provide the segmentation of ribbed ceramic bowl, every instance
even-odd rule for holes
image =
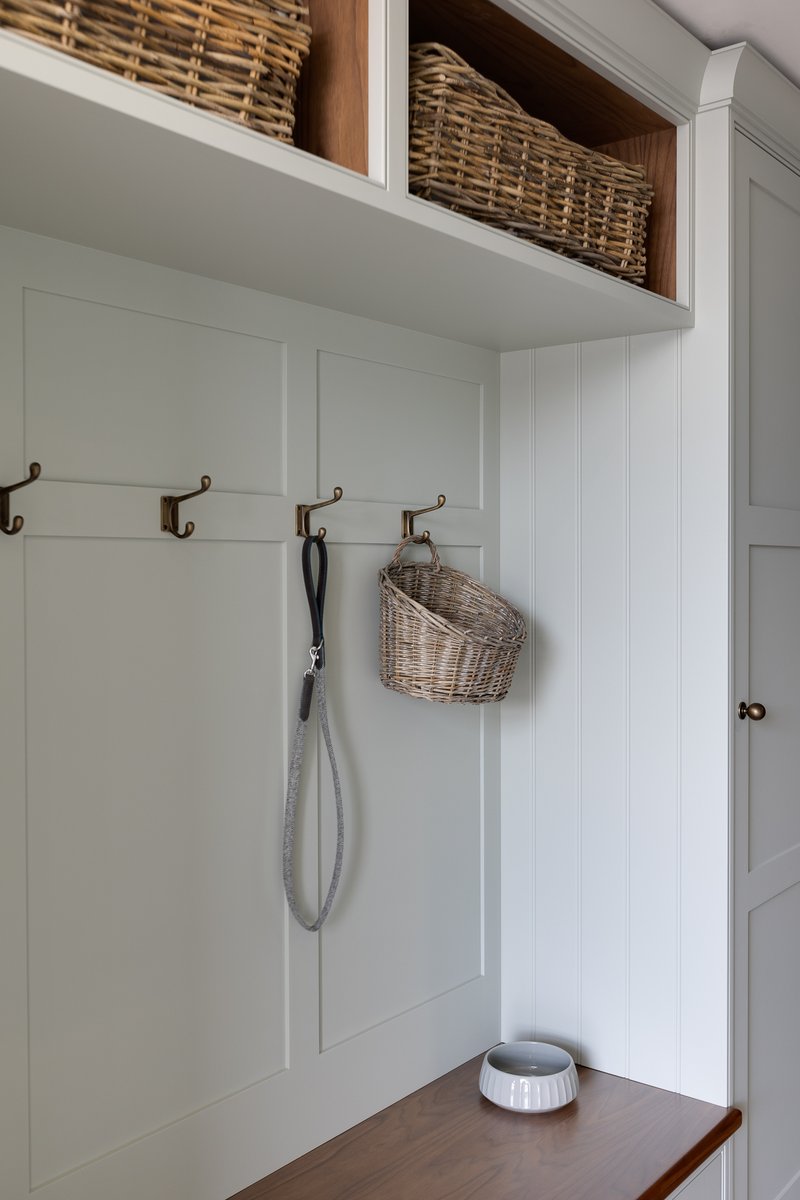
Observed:
[[[546,1043],[522,1041],[503,1044],[495,1047],[485,1055],[480,1072],[479,1087],[482,1094],[496,1105],[512,1111],[530,1113],[548,1111],[562,1107],[572,1101],[578,1093],[578,1077],[573,1058],[561,1048]]]

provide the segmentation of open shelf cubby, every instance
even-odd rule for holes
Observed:
[[[677,294],[675,214],[688,210],[687,136],[667,120],[669,101],[656,113],[565,51],[567,33],[557,46],[519,19],[525,7],[507,0],[408,0],[410,38],[444,42],[512,94],[532,113],[551,122],[571,139],[646,163],[658,195],[650,229],[648,281],[640,287],[407,193],[401,165],[404,152],[403,68],[408,49],[404,0],[312,0],[311,72],[303,82],[295,148],[97,67],[0,27],[0,109],[18,116],[0,124],[0,156],[4,171],[0,199],[0,225],[499,351],[531,348],[690,327],[689,250],[683,234],[689,220],[679,220]],[[639,73],[631,87],[648,88],[649,73]],[[686,105],[674,121],[688,121]]]
[[[648,224],[646,289],[671,300],[676,298],[676,183],[677,133],[675,125],[547,39],[531,27],[488,0],[409,0],[409,43],[438,42],[451,48],[473,67],[508,92],[528,113],[552,124],[568,139],[623,161],[644,165],[654,196]]]

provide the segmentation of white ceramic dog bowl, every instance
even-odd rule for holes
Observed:
[[[578,1077],[573,1058],[561,1048],[546,1043],[522,1041],[497,1045],[485,1055],[480,1072],[479,1087],[482,1094],[496,1105],[515,1112],[544,1112],[559,1108],[571,1102],[578,1093]]]

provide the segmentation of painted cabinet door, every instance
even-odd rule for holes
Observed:
[[[720,1200],[723,1196],[723,1155],[719,1152],[681,1188],[672,1195],[668,1200]]]
[[[43,476],[10,499],[25,523],[19,535],[0,537],[0,954],[0,1194],[7,1200],[38,1194],[51,1200],[220,1200],[497,1041],[497,711],[416,702],[382,689],[377,676],[377,573],[399,539],[401,509],[449,496],[432,527],[447,561],[474,574],[497,572],[496,355],[63,244],[7,232],[0,242],[0,484],[15,481],[38,459]],[[336,484],[346,499],[324,514],[331,551],[326,622],[331,720],[346,806],[345,867],[334,913],[320,935],[310,935],[288,918],[280,877],[287,746],[310,642],[293,503],[329,496]],[[303,777],[296,863],[300,903],[310,914],[327,886],[336,842],[330,779],[312,733]],[[206,472],[212,489],[181,507],[180,524],[195,522],[194,535],[181,541],[160,529],[160,496],[195,490]]]
[[[796,1200],[800,1195],[800,1142],[797,1137],[800,1108],[800,743],[800,319],[800,178],[744,137],[737,134],[736,257],[735,704],[759,702],[767,708],[763,719],[733,718],[735,772],[735,1054],[734,1100],[746,1111],[746,1127],[737,1138],[735,1200]]]

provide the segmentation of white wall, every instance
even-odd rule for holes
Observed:
[[[703,329],[509,354],[503,358],[503,586],[507,594],[535,614],[535,635],[529,675],[521,675],[503,714],[503,1035],[564,1043],[586,1065],[720,1103],[727,1101],[727,811],[725,706],[727,670],[727,480],[724,454],[714,445],[719,419],[714,391],[701,395],[686,382],[685,361],[708,342]],[[533,490],[522,480],[524,469],[533,474]],[[527,698],[532,701],[532,722],[525,721]]]

